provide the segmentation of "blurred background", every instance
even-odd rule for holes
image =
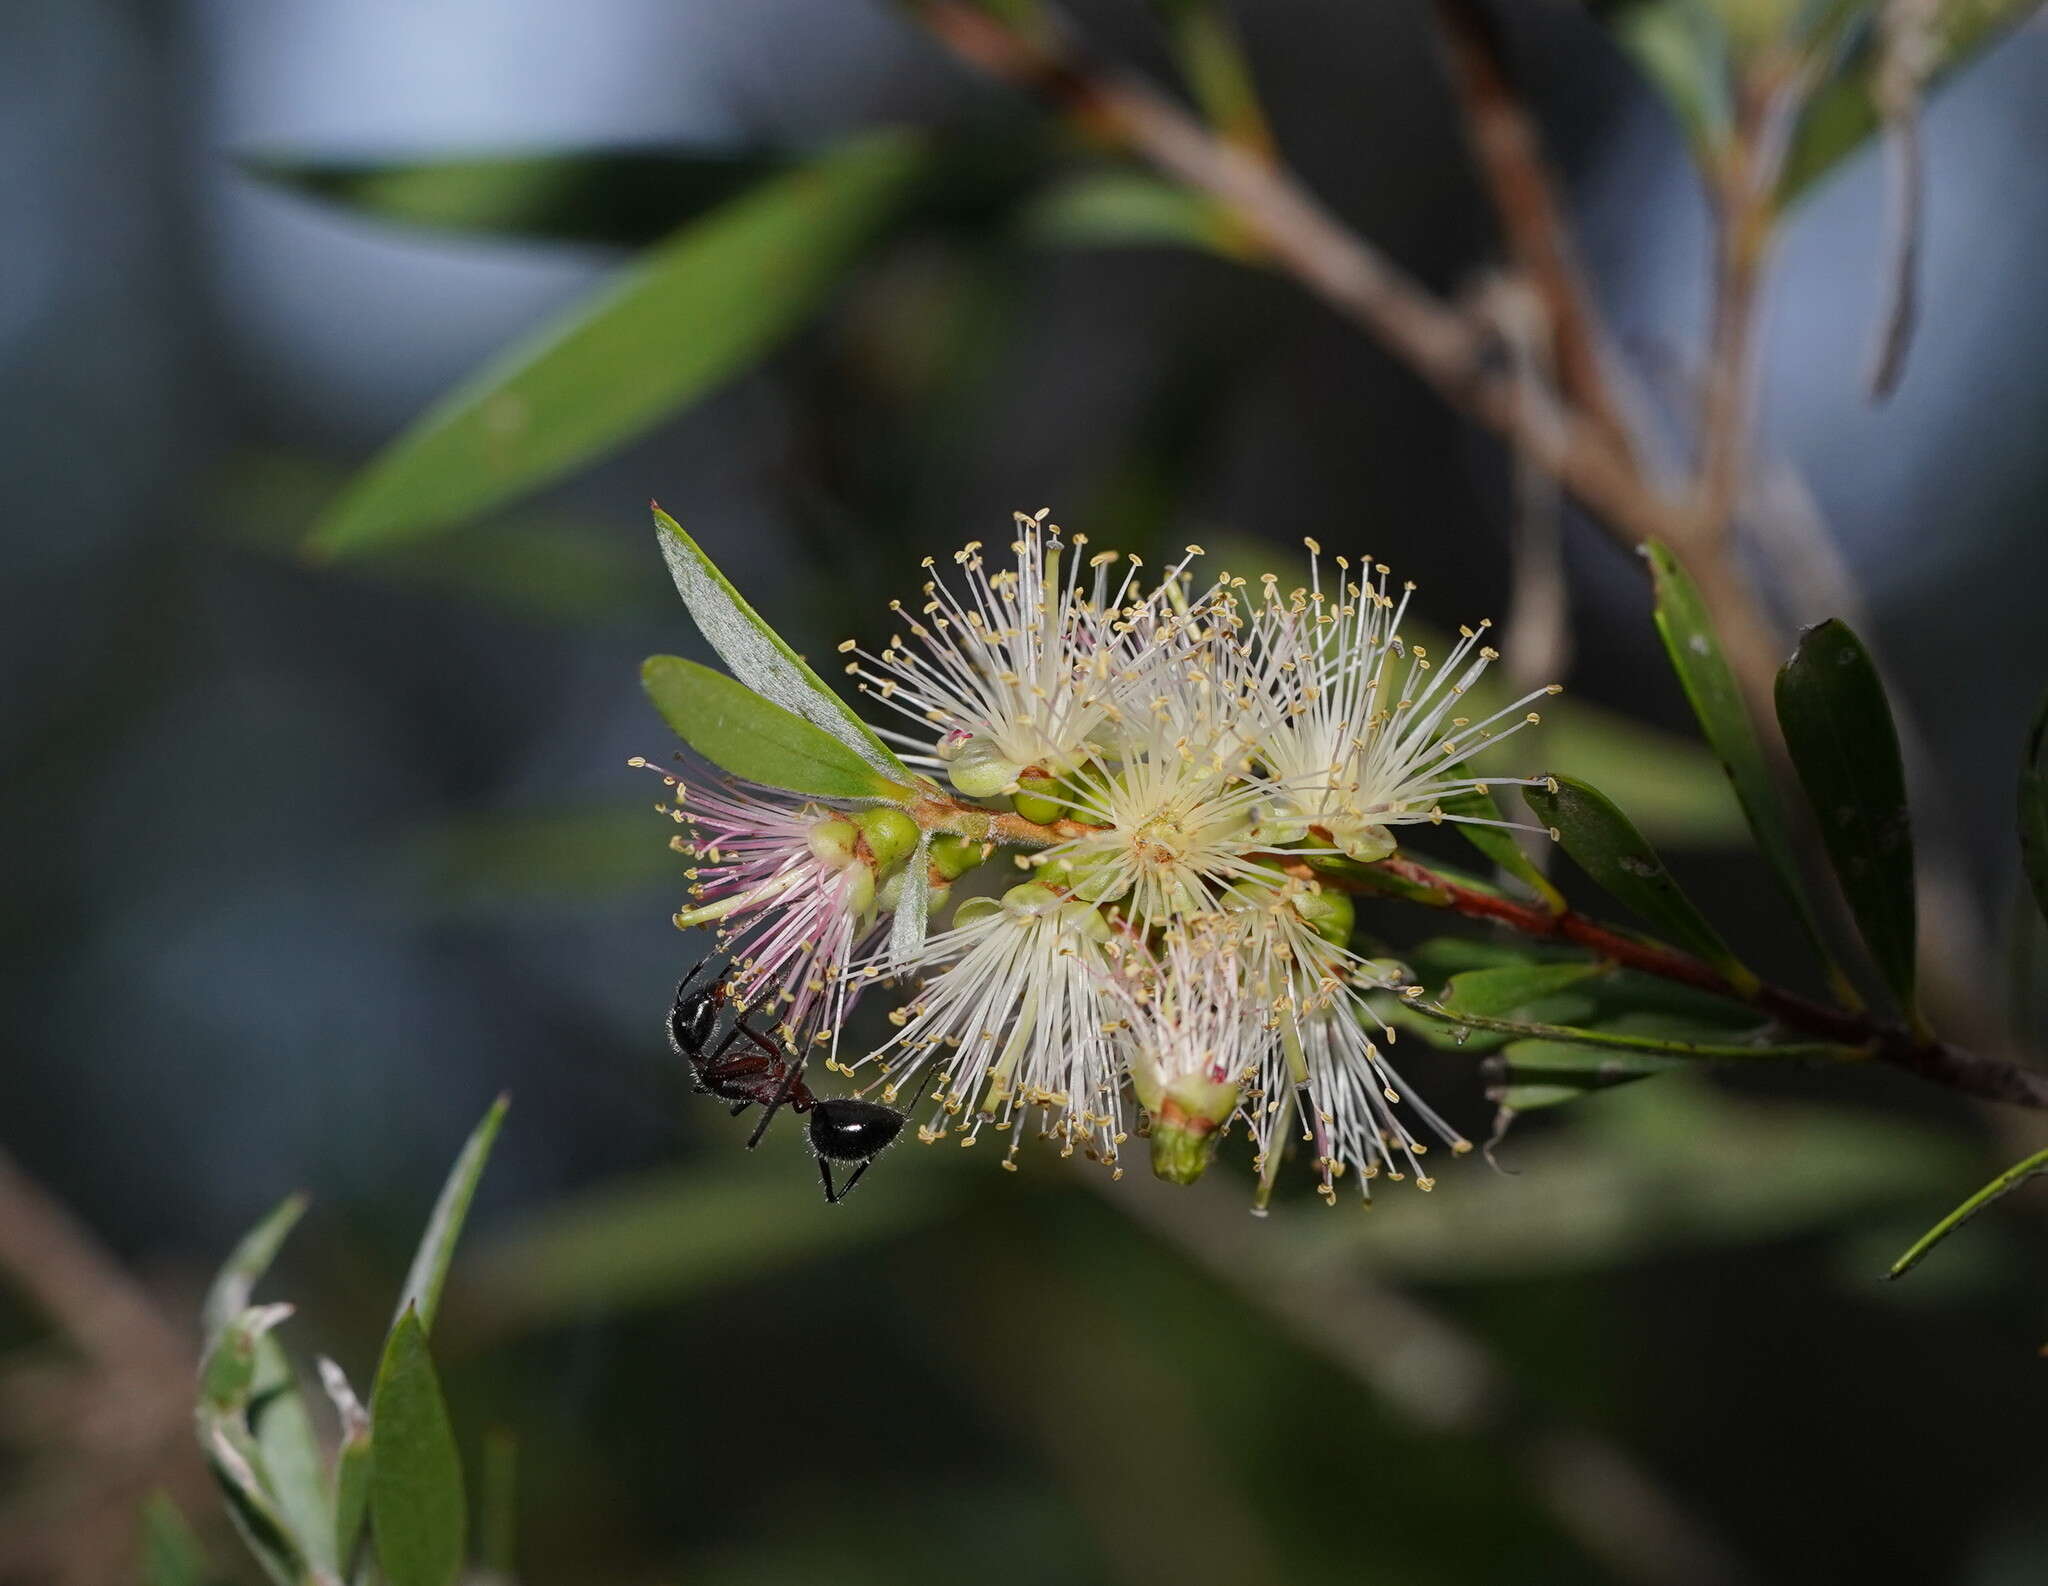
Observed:
[[[903,1147],[832,1211],[787,1126],[751,1156],[723,1111],[684,1096],[660,1032],[674,978],[702,949],[670,927],[681,879],[635,755],[670,749],[635,675],[652,650],[704,656],[654,552],[644,503],[658,496],[800,649],[878,636],[917,564],[1043,505],[1102,545],[1368,549],[1419,582],[1430,622],[1503,616],[1532,505],[1512,458],[1331,310],[1130,184],[1131,166],[964,67],[891,5],[850,0],[15,1],[0,15],[0,456],[9,549],[0,632],[0,828],[7,833],[0,1189],[66,1205],[126,1291],[187,1334],[206,1272],[288,1190],[315,1201],[264,1294],[300,1304],[287,1336],[367,1377],[410,1245],[462,1136],[498,1090],[514,1096],[436,1342],[467,1448],[518,1443],[517,1571],[532,1582],[1254,1582],[2029,1583],[2047,1579],[2048,1262],[2037,1203],[2010,1202],[1900,1286],[1876,1280],[1910,1238],[2026,1146],[2028,1128],[1892,1073],[1658,1079],[1539,1116],[1422,1196],[1326,1212],[1299,1181],[1255,1224],[1240,1161],[1189,1192]],[[1887,188],[1876,144],[1845,147],[1786,213],[1764,314],[1757,477],[1820,529],[1758,573],[1791,623],[1833,612],[1789,567],[1835,558],[1923,738],[1922,826],[1987,953],[2013,914],[2013,767],[2044,669],[2030,638],[2047,561],[2036,505],[2048,483],[2047,34],[2019,8],[1927,101],[1920,322],[1897,394],[1873,404],[1862,375],[1884,309]],[[885,126],[923,128],[915,193],[849,243],[791,242],[823,272],[816,304],[545,485],[435,534],[324,561],[301,548],[354,471],[448,389],[600,291],[630,256],[812,158]],[[1711,245],[1688,140],[1602,14],[1559,0],[1497,0],[1485,8],[1554,162],[1646,450],[1676,444],[1700,369]],[[1283,158],[1346,221],[1446,297],[1478,302],[1501,277],[1500,244],[1427,5],[1268,0],[1228,8]],[[1812,982],[1660,654],[1634,559],[1563,513],[1569,644],[1541,658],[1571,686],[1545,751],[1628,806],[1747,952],[1793,982]],[[130,1580],[126,1538],[143,1491],[176,1494],[224,1581],[250,1578],[190,1455],[133,1430],[148,1387],[100,1371],[19,1281],[0,1309],[0,1580]],[[1172,85],[1171,33],[1137,0],[1074,7],[1099,53]],[[1435,1103],[1482,1139],[1490,1112],[1469,1054],[1414,1059]],[[739,324],[771,280],[706,283],[710,319]],[[1440,924],[1381,906],[1397,948]],[[630,333],[614,351],[619,385],[645,379]]]

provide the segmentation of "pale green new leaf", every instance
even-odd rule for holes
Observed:
[[[756,693],[838,739],[875,770],[891,780],[908,783],[914,776],[876,734],[752,608],[681,525],[656,504],[652,507],[659,545],[681,598],[705,638],[735,676]]]

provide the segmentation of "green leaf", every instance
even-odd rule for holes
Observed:
[[[377,1558],[389,1586],[452,1586],[465,1560],[466,1510],[463,1476],[455,1439],[428,1348],[426,1330],[417,1313],[408,1308],[391,1331],[373,1389],[371,1411],[373,1434],[368,1498]]]
[[[1872,95],[1880,45],[1875,31],[1866,29],[1838,61],[1834,72],[1810,100],[1793,134],[1779,188],[1780,204],[1790,204],[1879,129],[1882,118]],[[1934,86],[2037,9],[2041,0],[1938,0],[1928,38],[1930,55],[1927,85]],[[1875,4],[1851,9],[1875,14]]]
[[[1896,1279],[1912,1269],[1939,1243],[1987,1207],[2031,1178],[2048,1173],[2048,1150],[2044,1150],[2009,1168],[1958,1206],[1931,1229],[1894,1263],[1886,1276]]]
[[[1608,973],[1610,966],[1598,960],[1561,963],[1512,965],[1466,971],[1452,976],[1440,1001],[1448,1011],[1484,1016],[1508,1016],[1523,1007]]]
[[[656,241],[680,223],[760,185],[795,164],[793,155],[776,151],[616,149],[536,154],[502,154],[399,161],[340,161],[282,152],[243,155],[236,163],[255,177],[383,221],[446,229],[636,247]]]
[[[1561,894],[1517,843],[1490,788],[1480,786],[1438,802],[1446,817],[1463,817],[1451,822],[1460,836],[1499,867],[1528,886],[1552,913],[1562,913],[1567,906]],[[1473,774],[1463,765],[1446,768],[1447,778]]]
[[[277,1509],[260,1472],[261,1454],[237,1415],[220,1414],[202,1406],[197,1419],[199,1441],[216,1484],[220,1488],[232,1523],[253,1557],[278,1586],[302,1586],[306,1562]]]
[[[642,667],[643,688],[670,727],[696,752],[732,775],[793,792],[827,798],[900,800],[912,794],[909,787],[886,780],[839,740],[730,678],[698,663],[671,656],[650,657]]]
[[[2019,839],[2027,881],[2043,918],[2048,920],[2048,699],[2044,699],[2029,733],[2022,764],[2018,792]]]
[[[322,555],[352,552],[432,532],[516,498],[629,441],[751,364],[807,318],[877,235],[921,167],[917,140],[893,131],[859,138],[695,222],[637,260],[595,296],[491,362],[444,397],[371,463],[317,525],[310,546]]]
[[[294,1370],[274,1338],[264,1337],[258,1343],[256,1383],[248,1413],[248,1420],[271,1496],[301,1555],[315,1568],[333,1567],[332,1540],[335,1524],[332,1494],[327,1484],[326,1459]]]
[[[169,1497],[160,1491],[151,1493],[141,1505],[139,1549],[141,1586],[206,1586],[210,1573],[206,1557],[195,1535]]]
[[[319,1363],[321,1377],[335,1409],[340,1431],[334,1475],[334,1555],[344,1579],[352,1575],[354,1557],[367,1513],[372,1447],[372,1429],[369,1414],[358,1400],[340,1367],[324,1357]]]
[[[732,672],[754,692],[827,733],[852,750],[874,770],[893,781],[912,782],[914,776],[876,734],[754,610],[677,521],[654,504],[657,539],[680,597],[709,644]]]
[[[1110,170],[1074,174],[1059,179],[1034,199],[1019,216],[1019,233],[1028,243],[1066,248],[1181,247],[1246,262],[1257,257],[1246,234],[1212,198],[1150,174],[1136,171]]]
[[[308,1206],[308,1198],[301,1193],[287,1197],[237,1244],[211,1286],[202,1307],[202,1331],[209,1340],[248,1308],[253,1290],[273,1262],[280,1247]]]
[[[1805,895],[1791,833],[1759,739],[1733,672],[1727,662],[1695,583],[1666,547],[1651,541],[1643,550],[1653,572],[1656,595],[1655,622],[1670,660],[1706,738],[1720,760],[1759,847],[1800,920],[1822,964],[1832,966],[1815,915]]]
[[[467,1140],[445,1182],[415,1254],[398,1302],[394,1325],[409,1311],[417,1315],[422,1331],[431,1331],[453,1255],[480,1179],[509,1105],[509,1094],[500,1094]]]
[[[1915,1003],[1916,917],[1911,829],[1904,775],[1896,731],[1881,680],[1865,647],[1845,623],[1833,619],[1805,630],[1793,657],[1777,675],[1776,704],[1786,744],[1815,816],[1835,874],[1874,962],[1902,1009],[1912,1016]]]
[[[1672,879],[1658,855],[1619,809],[1600,792],[1571,778],[1554,778],[1556,792],[1540,786],[1526,789],[1524,797],[1536,814],[1555,828],[1567,853],[1593,880],[1620,901],[1670,934],[1678,943],[1717,969],[1738,992],[1746,993],[1757,985],[1756,977],[1734,957],[1720,937]]]
[[[1480,1073],[1487,1084],[1486,1097],[1509,1113],[1520,1113],[1563,1104],[1591,1093],[1686,1066],[1687,1058],[1649,1052],[1592,1048],[1574,1043],[1524,1038],[1511,1043],[1481,1064]]]

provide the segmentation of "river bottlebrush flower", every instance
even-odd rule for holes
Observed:
[[[675,914],[677,929],[716,926],[716,945],[732,960],[731,996],[740,1009],[758,1009],[774,1021],[786,1043],[800,1053],[836,1037],[860,990],[861,978],[850,972],[859,950],[877,932],[877,889],[911,852],[919,837],[913,821],[893,808],[845,812],[771,789],[729,781],[691,786],[663,772],[674,793],[660,808],[690,832],[673,838],[670,845],[693,861],[685,873],[693,903]]]
[[[861,692],[893,718],[878,739],[860,722],[790,762],[806,796],[736,783],[676,792],[694,898],[678,926],[716,925],[733,956],[735,996],[775,1012],[795,1053],[828,1043],[827,1066],[853,1080],[861,1098],[914,1113],[924,1141],[1007,1136],[1004,1164],[1015,1167],[1027,1131],[1117,1168],[1134,1118],[1161,1178],[1197,1179],[1235,1128],[1248,1137],[1264,1203],[1284,1158],[1304,1157],[1326,1199],[1344,1179],[1433,1181],[1422,1162],[1433,1143],[1468,1150],[1459,1131],[1414,1097],[1385,1056],[1395,1035],[1378,1010],[1403,984],[1399,965],[1358,949],[1347,893],[1417,822],[1509,825],[1491,790],[1543,779],[1473,773],[1467,760],[1535,719],[1536,694],[1480,705],[1482,677],[1495,659],[1482,622],[1439,649],[1402,633],[1413,591],[1372,558],[1327,557],[1313,541],[1305,579],[1193,578],[1198,547],[1151,580],[1137,559],[1089,549],[1039,514],[1018,516],[1007,559],[971,542],[925,585],[922,599],[880,651],[842,644]],[[851,1057],[840,1034],[858,991],[885,982],[900,989],[893,1034]],[[796,699],[823,741],[845,708],[818,684],[824,703]],[[784,707],[759,730],[790,744],[813,730]],[[794,655],[767,661],[787,702]],[[955,878],[970,895],[947,920],[941,908]],[[850,754],[897,767],[877,781]],[[831,776],[875,793],[837,797]]]

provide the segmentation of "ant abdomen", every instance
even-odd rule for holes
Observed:
[[[818,1156],[836,1161],[866,1161],[891,1145],[906,1122],[904,1113],[880,1104],[849,1098],[826,1098],[815,1102],[808,1129],[812,1149]]]

